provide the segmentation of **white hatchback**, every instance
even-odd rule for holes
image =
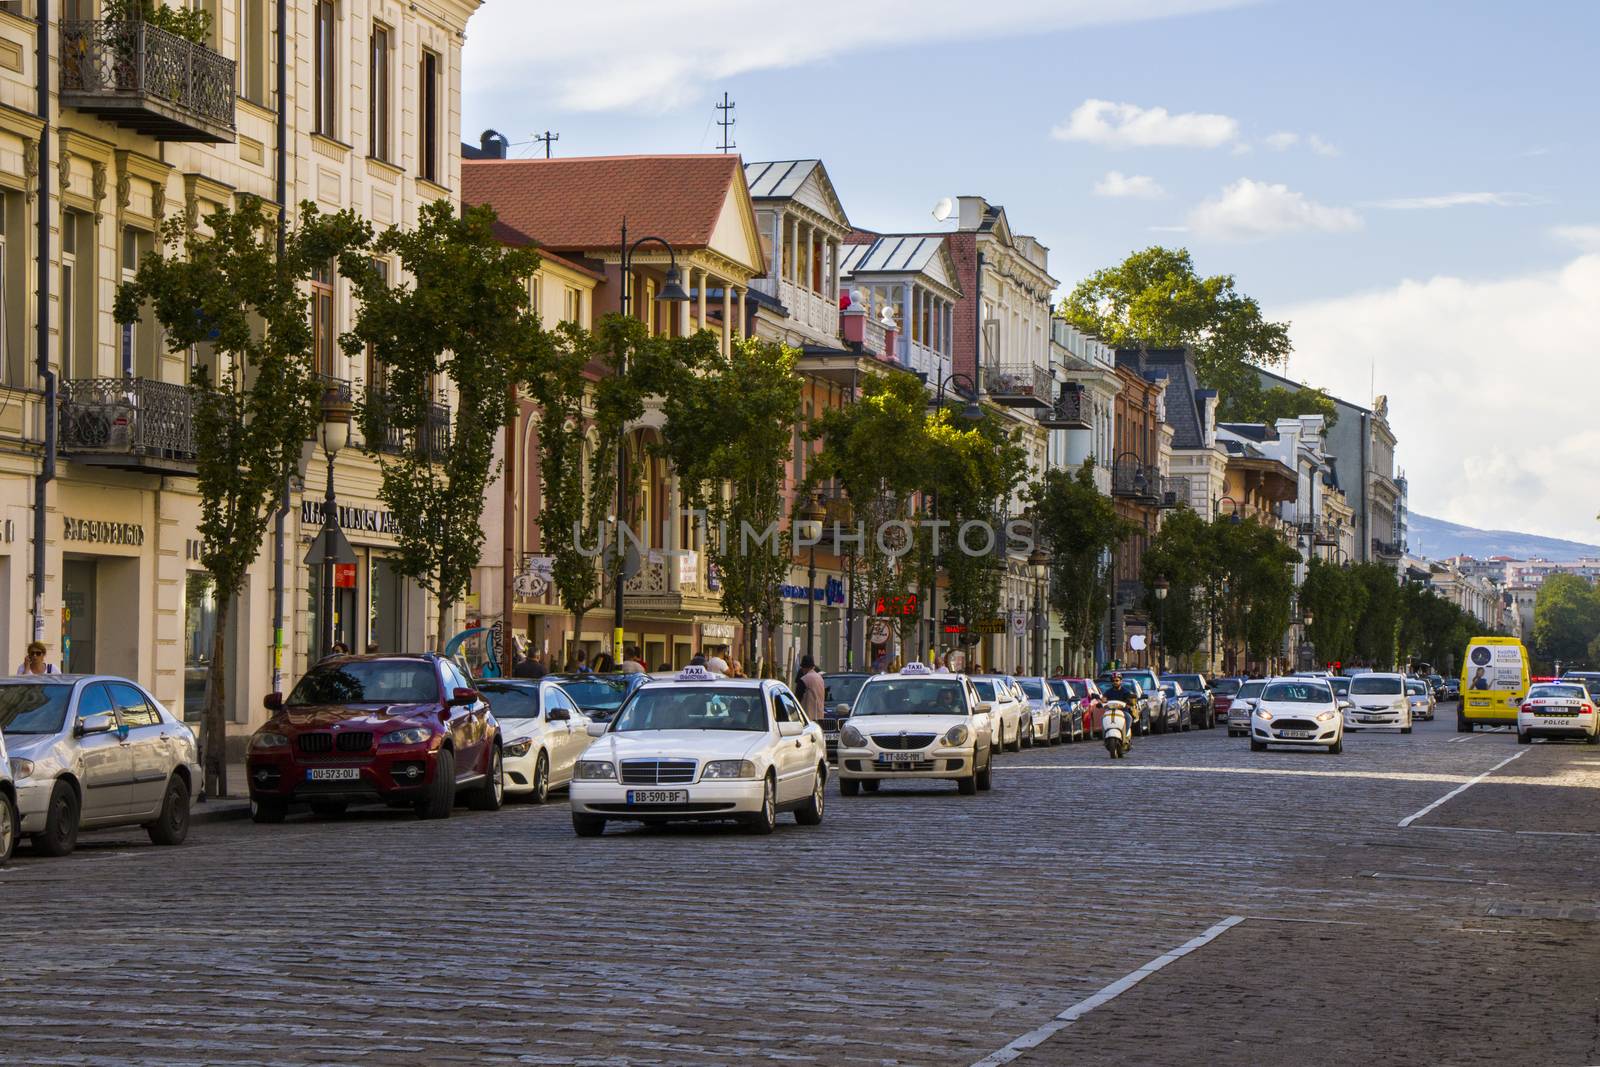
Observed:
[[[1351,679],[1343,723],[1347,729],[1395,729],[1404,734],[1412,733],[1412,705],[1405,688],[1405,676],[1397,673],[1368,672],[1355,676]]]
[[[1326,679],[1310,677],[1290,677],[1268,680],[1251,711],[1250,744],[1252,751],[1265,751],[1269,745],[1305,747],[1325,747],[1329,754],[1339,754],[1342,750],[1343,720],[1339,703]]]
[[[1590,744],[1600,743],[1600,726],[1594,703],[1587,688],[1578,684],[1557,682],[1532,685],[1520,706],[1517,721],[1518,743],[1529,744],[1536,736],[1581,739]]]
[[[728,679],[693,665],[667,680],[647,682],[629,696],[611,722],[589,724],[588,733],[597,739],[577,762],[569,793],[574,831],[581,837],[599,836],[609,820],[645,822],[736,820],[755,833],[772,833],[780,811],[792,811],[798,823],[814,826],[822,821],[828,765],[822,728],[808,720],[792,692],[780,682],[757,679]]]
[[[1019,751],[1030,734],[1024,726],[1031,722],[1031,713],[1026,700],[1014,689],[1010,679],[1001,675],[971,675],[970,679],[975,688],[979,701],[987,705],[994,720],[992,731],[995,751]]]
[[[961,675],[932,674],[924,664],[912,662],[902,672],[874,676],[864,684],[840,733],[838,760],[841,794],[854,796],[863,788],[875,792],[884,780],[917,779],[955,780],[962,795],[990,789],[994,746],[990,734],[989,703],[981,699],[973,681]]]

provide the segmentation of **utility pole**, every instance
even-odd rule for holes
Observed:
[[[547,130],[541,135],[537,134],[533,136],[533,141],[543,143],[545,150],[545,158],[550,160],[551,156],[552,142],[559,140],[559,134]]]
[[[729,94],[725,91],[722,101],[715,105],[721,116],[716,122],[722,129],[722,142],[719,150],[725,155],[738,146],[732,139],[732,129],[737,121],[733,113],[737,104],[729,99]]]

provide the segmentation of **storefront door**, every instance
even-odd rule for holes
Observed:
[[[184,662],[184,719],[195,723],[200,720],[210,673],[217,619],[217,606],[213,580],[209,574],[199,571],[189,571],[186,577],[186,600]]]
[[[63,560],[63,580],[64,636],[60,659],[61,671],[71,673],[92,673],[96,670],[95,656],[96,591],[99,567],[94,559],[69,559]]]
[[[354,564],[336,566],[334,596],[333,641],[353,650],[357,650],[356,622],[357,618]],[[309,647],[313,663],[329,651],[323,647],[323,567],[310,567],[309,592],[310,596],[309,615],[310,620]]]
[[[370,555],[368,576],[369,600],[368,639],[382,652],[402,652],[407,650],[405,641],[406,579],[395,571],[391,560],[382,556]]]

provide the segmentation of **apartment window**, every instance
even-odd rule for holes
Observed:
[[[565,290],[563,316],[563,321],[581,325],[582,299],[582,291],[576,287],[567,286]]]
[[[369,394],[382,392],[385,386],[385,374],[383,365],[374,346],[369,343],[366,349],[366,387]],[[390,284],[390,266],[388,260],[374,259],[373,266],[385,288]]]
[[[334,378],[336,345],[334,273],[331,263],[318,267],[313,271],[311,280],[312,302],[312,324],[315,364],[317,372],[328,378]]]
[[[438,100],[439,94],[439,58],[436,53],[424,50],[421,57],[419,93],[420,124],[419,139],[419,174],[423,179],[438,182],[439,114]]]
[[[87,214],[67,210],[62,216],[61,235],[62,248],[60,290],[60,330],[62,361],[66,374],[73,379],[95,377],[95,356],[93,332],[93,306],[95,275],[94,239],[92,221]]]
[[[315,99],[316,113],[314,127],[316,132],[329,137],[335,137],[337,133],[336,114],[337,91],[336,6],[334,0],[317,0],[315,7]]]
[[[149,324],[147,315],[146,322],[123,324],[121,335],[120,370],[124,376],[156,377],[155,328]],[[133,227],[124,227],[122,231],[120,261],[122,281],[129,282],[135,280],[141,257],[153,247],[153,235]]]
[[[387,27],[375,23],[370,37],[369,118],[369,153],[379,160],[390,160],[390,31]]]
[[[239,33],[239,59],[240,95],[254,103],[264,105],[268,104],[268,77],[269,31],[267,19],[267,0],[239,0],[238,7]]]

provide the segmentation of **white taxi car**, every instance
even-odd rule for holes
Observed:
[[[877,675],[865,682],[839,735],[838,760],[841,794],[853,797],[863,788],[872,793],[886,779],[954,779],[963,795],[990,789],[995,742],[991,739],[990,703],[982,700],[973,680],[961,675],[933,674],[923,663],[911,662],[900,673]]]
[[[1518,743],[1529,744],[1536,736],[1581,738],[1590,744],[1600,743],[1600,726],[1593,701],[1587,688],[1580,684],[1556,682],[1532,685],[1519,708],[1517,720]]]
[[[1352,677],[1344,715],[1344,724],[1347,729],[1398,729],[1403,735],[1412,733],[1412,706],[1405,688],[1405,676],[1397,673],[1368,672]]]
[[[1343,718],[1339,702],[1325,678],[1297,676],[1270,679],[1264,686],[1251,711],[1250,746],[1252,751],[1264,751],[1271,745],[1306,747],[1325,747],[1329,755],[1342,753]]]
[[[633,691],[609,723],[590,723],[587,733],[596,739],[577,761],[569,793],[574,832],[583,837],[599,836],[609,820],[645,822],[737,820],[757,834],[773,832],[779,811],[792,811],[801,825],[816,825],[822,821],[828,767],[825,741],[820,726],[809,721],[793,693],[780,682],[757,679],[729,679],[692,665],[667,680],[654,680]]]

